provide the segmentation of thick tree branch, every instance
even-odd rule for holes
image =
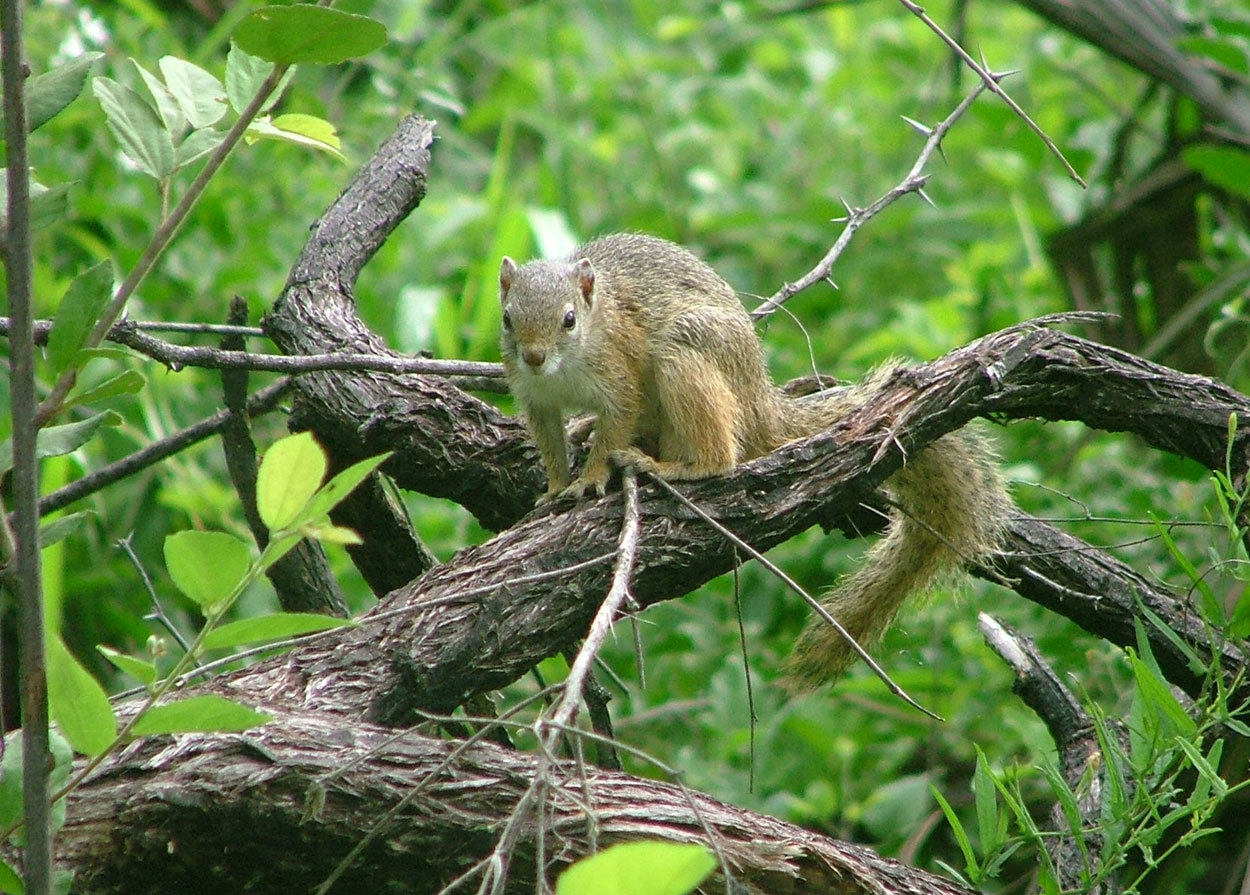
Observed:
[[[202,889],[207,879],[222,891],[306,892],[322,881],[385,810],[407,797],[410,802],[336,884],[332,892],[379,891],[398,886],[412,892],[433,893],[489,853],[494,841],[492,826],[509,813],[536,774],[537,757],[481,743],[444,766],[457,744],[410,733],[394,741],[393,731],[348,721],[331,713],[280,714],[274,723],[244,734],[147,739],[101,770],[73,799],[60,839],[60,858],[79,868],[75,890],[90,893],[162,893]],[[705,842],[710,827],[744,894],[781,892],[964,895],[963,887],[851,845],[663,783],[563,762],[555,767],[562,779],[545,809],[549,835],[556,839],[549,875],[588,851],[586,805],[592,806],[600,845],[643,837]],[[527,821],[513,856],[507,893],[533,892],[535,822]],[[713,882],[706,891],[724,890],[724,882]]]

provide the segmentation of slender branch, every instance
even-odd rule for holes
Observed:
[[[64,507],[183,450],[221,431],[229,423],[230,411],[223,410],[80,478],[45,496],[39,501],[38,512],[42,516]],[[293,379],[285,378],[260,389],[249,398],[247,405],[249,415],[255,416],[270,412],[293,385]]]
[[[929,175],[921,173],[955,122],[963,115],[985,88],[982,83],[960,103],[944,120],[931,130],[925,129],[927,139],[916,161],[903,179],[892,189],[865,208],[849,208],[844,227],[835,243],[815,267],[795,282],[786,284],[752,312],[753,319],[760,319],[770,315],[787,300],[818,282],[826,280],[830,277],[833,265],[847,247],[858,229],[890,205],[907,194],[915,192],[922,195]]]
[[[940,38],[982,79],[983,85],[998,96],[1042,141],[1050,151],[1062,164],[1070,177],[1084,189],[1087,185],[1053,141],[1009,95],[998,84],[999,76],[994,75],[973,59],[955,39],[946,34],[943,30],[927,13],[923,7],[911,0],[898,0],[901,4],[915,15]]]
[[[127,302],[160,258],[187,218],[211,179],[222,166],[282,78],[288,65],[276,65],[257,92],[187,189],[174,209],[161,223],[135,266],[123,282],[86,339],[83,348],[95,348],[102,342],[120,316]],[[61,374],[49,394],[39,406],[36,423],[41,426],[59,411],[76,380],[76,370],[70,368]]]
[[[172,332],[205,335],[238,335],[246,337],[264,337],[265,333],[260,327],[190,322],[125,320],[126,325],[145,332]],[[36,319],[33,323],[35,345],[45,345],[53,322],[47,319]],[[11,318],[0,316],[0,335],[8,336],[10,332]],[[111,341],[116,324],[104,338]]]
[[[49,791],[50,762],[44,619],[38,524],[38,461],[35,451],[37,435],[32,302],[32,255],[29,210],[29,166],[24,86],[27,75],[22,38],[22,0],[5,0],[0,7],[0,76],[3,82],[8,198],[6,230],[3,241],[8,306],[14,321],[15,338],[11,340],[10,375],[13,454],[12,494],[20,620],[21,705],[23,750],[22,805],[27,832],[24,845],[23,866],[25,891],[34,895],[45,895],[51,891],[52,843]]]
[[[207,346],[179,346],[142,333],[126,321],[113,327],[109,335],[110,340],[131,348],[176,370],[190,366],[218,369],[237,369],[261,372],[302,373],[335,370],[502,377],[502,365],[492,363],[454,360],[450,361],[356,353],[300,355],[272,355],[220,349]]]

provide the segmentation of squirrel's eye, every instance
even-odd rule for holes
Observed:
[[[563,320],[563,326],[565,329],[569,329],[573,328],[576,322],[576,316],[574,310],[570,309],[566,311]]]
[[[502,316],[502,325],[505,330],[512,330],[512,323],[509,311],[504,309]]]

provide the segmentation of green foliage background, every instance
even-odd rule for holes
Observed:
[[[844,202],[864,206],[903,178],[924,140],[901,116],[935,124],[973,85],[933,34],[894,3],[839,4],[790,14],[769,3],[695,4],[680,12],[656,2],[352,2],[339,5],[384,20],[392,42],[360,64],[299,70],[279,110],[323,115],[338,126],[349,165],[287,144],[261,143],[238,151],[129,310],[136,319],[221,322],[231,294],[243,294],[257,317],[277,295],[309,225],[403,114],[416,111],[440,121],[428,198],[367,268],[356,291],[362,316],[400,350],[496,360],[498,258],[558,251],[574,240],[619,230],[641,230],[680,241],[710,261],[751,303],[810,269],[835,239]],[[793,700],[776,685],[777,667],[807,616],[800,602],[752,565],[737,580],[757,720],[752,730],[732,578],[649,612],[638,621],[647,666],[644,689],[626,634],[607,659],[625,686],[614,704],[622,737],[685,771],[689,785],[931,867],[960,862],[929,785],[969,812],[976,744],[998,770],[1018,767],[1040,813],[1050,798],[1030,768],[1053,747],[1039,722],[1010,695],[1010,676],[976,634],[976,610],[996,613],[1037,639],[1045,654],[1111,716],[1125,715],[1132,674],[1120,653],[1002,589],[978,583],[912,610],[879,650],[884,666],[912,695],[947,719],[931,723],[889,696],[875,679],[859,670],[831,691]],[[927,360],[990,330],[1069,306],[1044,254],[1045,237],[1105,194],[1082,193],[1040,143],[1003,104],[983,96],[951,133],[927,191],[936,208],[910,196],[870,223],[833,271],[837,284],[803,292],[763,332],[778,380],[812,370],[852,379],[892,355]],[[184,527],[246,531],[216,443],[208,442],[90,499],[97,516],[83,532],[44,555],[47,585],[75,651],[115,688],[127,685],[93,654],[96,642],[139,651],[150,632],[147,595],[114,542],[129,535],[164,599],[177,602],[159,558],[163,536]],[[971,4],[965,40],[995,68],[1021,70],[1005,84],[1084,174],[1105,169],[1119,123],[1136,110],[1144,128],[1132,151],[1142,163],[1162,145],[1163,100],[1134,109],[1144,78],[1012,4]],[[997,433],[1019,504],[1042,517],[1205,520],[1213,510],[1206,475],[1193,465],[1075,425],[1016,424]],[[124,161],[87,94],[34,136],[32,158],[41,183],[73,180],[70,220],[37,235],[35,284],[39,316],[49,317],[76,272],[104,259],[122,273],[134,263],[161,212],[159,191]],[[170,53],[222,74],[229,28],[253,6],[241,2],[215,27],[178,4],[40,4],[27,11],[27,47],[37,72],[86,48],[107,52],[95,72],[134,84],[130,56],[148,66]],[[68,459],[45,462],[45,492],[219,408],[218,377],[202,370],[166,371],[138,360],[93,362],[86,376],[102,378],[129,364],[149,378],[144,392],[112,403],[126,421]],[[1182,589],[1187,586],[1168,551],[1140,525],[1075,520],[1065,527]],[[815,591],[855,564],[862,545],[812,531],[773,552],[775,560]],[[441,556],[487,536],[458,508],[412,495],[418,529]],[[1223,865],[1196,851],[1173,872],[1196,890]],[[332,556],[356,609],[371,601],[341,550]],[[1177,528],[1179,549],[1201,562],[1210,538],[1202,529]],[[238,606],[243,615],[265,610],[271,598],[259,587]],[[284,427],[276,415],[258,425],[261,444],[274,440]],[[936,3],[929,12],[942,22],[954,4]],[[1245,246],[1242,231],[1212,244]],[[177,619],[189,627],[195,614],[183,605]],[[1228,370],[1245,390],[1246,371]]]

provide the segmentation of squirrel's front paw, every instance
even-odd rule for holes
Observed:
[[[622,468],[631,467],[640,472],[654,472],[657,468],[655,459],[634,447],[611,452],[610,458],[615,467]]]
[[[579,499],[588,493],[594,496],[603,496],[606,490],[607,476],[599,477],[583,475],[579,477],[555,496],[559,498],[566,498]]]

